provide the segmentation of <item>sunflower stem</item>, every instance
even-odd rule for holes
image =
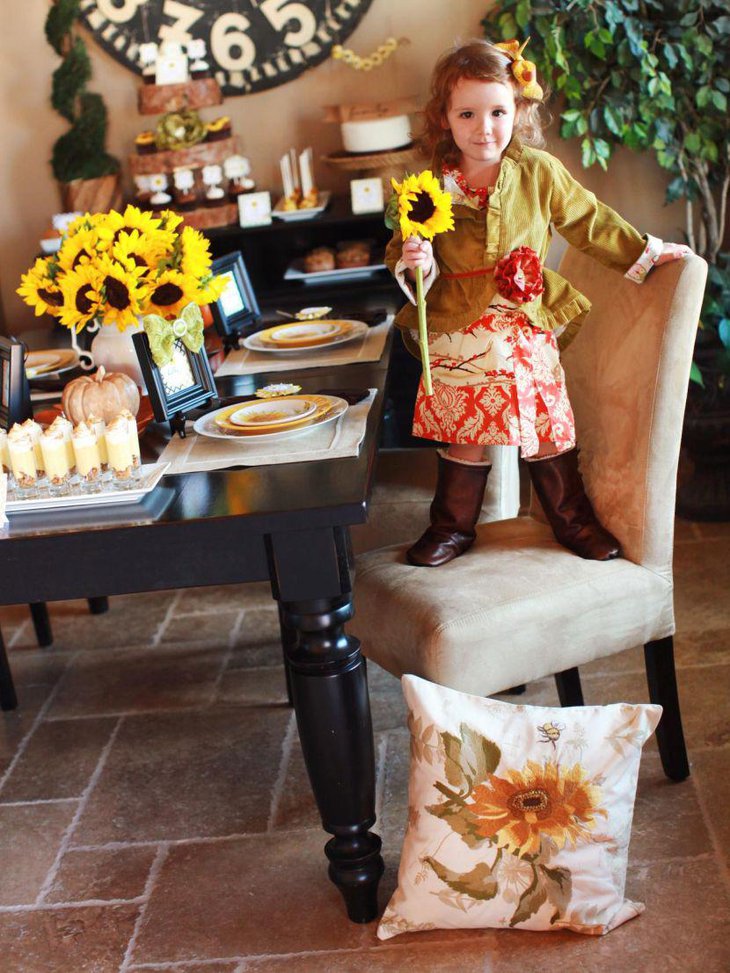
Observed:
[[[430,397],[433,393],[431,377],[426,316],[426,306],[423,288],[423,270],[420,266],[415,269],[416,277],[416,287],[419,329],[419,340],[423,373],[423,380],[425,395]]]

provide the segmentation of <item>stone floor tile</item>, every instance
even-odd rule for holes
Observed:
[[[38,715],[39,711],[47,700],[52,690],[50,686],[38,685],[18,688],[19,705],[14,711],[0,711],[0,777],[11,761],[19,745],[27,735]]]
[[[222,610],[254,609],[267,606],[272,602],[271,587],[269,582],[251,583],[204,587],[185,589],[180,602],[180,610],[186,613],[208,612]]]
[[[486,953],[481,937],[477,936],[466,942],[438,943],[419,943],[414,936],[409,943],[385,943],[366,950],[351,952],[333,952],[313,953],[276,958],[272,956],[258,959],[248,959],[240,973],[277,973],[282,970],[288,973],[403,973],[410,968],[420,973],[492,973],[493,968],[492,961]]]
[[[109,599],[109,611],[100,615],[92,615],[85,600],[49,604],[49,612],[54,638],[53,647],[58,651],[97,650],[106,651],[116,647],[149,644],[163,620],[174,596],[174,592],[161,592],[113,597]],[[31,626],[24,634],[24,642],[35,645],[35,637]]]
[[[148,875],[158,851],[152,846],[123,848],[80,850],[67,851],[62,860],[53,884],[45,899],[46,903],[134,899],[143,895]]]
[[[240,611],[218,611],[193,616],[176,614],[169,622],[162,633],[160,644],[171,643],[177,645],[192,642],[199,644],[208,644],[212,647],[227,648],[229,644],[233,629],[239,618]]]
[[[153,714],[125,719],[74,835],[74,845],[88,845],[116,841],[151,841],[259,832],[266,829],[273,786],[278,774],[284,733],[291,716],[288,709],[226,707],[215,711]]]
[[[675,656],[675,663],[678,670],[690,666],[730,663],[730,617],[725,628],[687,630],[680,630],[674,638]]]
[[[698,544],[678,544],[674,552],[675,604],[678,631],[711,628],[725,628],[728,624],[727,599],[720,596],[723,581],[727,576],[728,542],[723,539],[708,539]]]
[[[13,680],[18,690],[26,686],[35,685],[44,685],[53,686],[60,678],[73,657],[73,653],[58,650],[53,646],[45,648],[39,648],[34,645],[28,645],[24,647],[22,645],[8,649],[8,654]]]
[[[91,907],[52,909],[32,912],[0,914],[0,952],[6,973],[118,973],[137,917],[139,907],[122,905],[110,907]]]
[[[691,758],[692,779],[709,821],[710,827],[716,840],[716,845],[727,866],[730,867],[730,772],[730,748],[714,748],[689,754]]]
[[[280,631],[278,609],[271,598],[268,606],[250,609],[245,611],[242,622],[236,637],[235,648],[240,649],[272,643],[280,644]]]
[[[661,859],[690,858],[713,853],[712,839],[708,831],[698,799],[695,784],[691,778],[680,783],[669,780],[664,774],[658,754],[650,750],[643,754],[635,807],[629,856],[631,863],[649,863]]]
[[[22,625],[31,618],[28,604],[19,604],[17,605],[4,605],[0,607],[0,624],[5,638],[7,638],[5,633],[12,627],[18,627]]]
[[[283,653],[280,639],[277,633],[276,639],[258,644],[247,644],[234,648],[227,662],[227,671],[251,668],[273,668],[282,665]]]
[[[305,829],[313,829],[321,827],[321,819],[313,795],[305,765],[301,747],[298,736],[295,734],[288,763],[286,769],[285,783],[279,794],[276,808],[272,823],[275,830],[282,831]]]
[[[227,962],[217,962],[194,963],[190,964],[186,962],[184,966],[174,965],[156,965],[152,968],[145,966],[138,966],[134,965],[129,968],[130,973],[137,971],[140,973],[241,973],[241,965],[239,961]]]
[[[40,724],[0,792],[0,802],[59,799],[80,797],[85,789],[116,723],[115,719],[98,719],[44,722]]]
[[[216,696],[217,702],[253,705],[288,705],[285,674],[283,666],[268,668],[244,669],[228,669],[223,675]]]
[[[363,927],[348,921],[340,894],[328,879],[323,847],[325,835],[319,830],[294,834],[266,835],[228,841],[172,847],[163,865],[144,916],[132,958],[137,964],[295,952],[303,949],[316,950],[355,948],[363,943]]]
[[[111,650],[107,652],[86,652],[78,655],[65,673],[48,714],[49,719],[104,715],[125,712],[139,712],[202,706],[210,701],[224,656],[224,651],[197,645],[183,645],[173,651],[161,651],[155,648],[143,649]]]
[[[0,905],[33,904],[55,859],[65,833],[77,810],[77,802],[57,804],[32,804],[0,807]]]

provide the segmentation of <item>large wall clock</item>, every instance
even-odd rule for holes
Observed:
[[[205,39],[210,63],[225,95],[234,95],[263,90],[285,83],[327,58],[333,45],[344,42],[367,11],[373,0],[309,0],[305,3],[286,0],[138,0],[80,0],[81,20],[91,31],[100,45],[125,66],[138,73],[138,46],[144,42],[176,41],[184,44],[194,38]]]

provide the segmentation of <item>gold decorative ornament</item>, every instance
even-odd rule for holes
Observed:
[[[206,127],[197,112],[192,110],[184,110],[165,114],[158,122],[155,139],[157,147],[164,150],[175,150],[191,147],[203,141],[206,135]]]
[[[400,38],[388,37],[378,48],[369,55],[364,57],[356,54],[352,49],[344,48],[340,45],[333,46],[331,53],[333,60],[340,60],[350,67],[357,71],[363,71],[367,72],[382,65],[399,47],[411,43],[407,38]]]

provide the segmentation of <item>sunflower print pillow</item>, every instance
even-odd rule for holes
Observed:
[[[624,704],[560,709],[510,704],[457,692],[406,674],[401,681],[409,712],[411,751],[408,824],[395,891],[378,927],[378,938],[385,940],[401,933],[436,928],[514,928],[534,930],[568,930],[600,936],[643,911],[644,905],[624,899],[628,849],[642,746],[654,730],[662,713],[660,706]]]

